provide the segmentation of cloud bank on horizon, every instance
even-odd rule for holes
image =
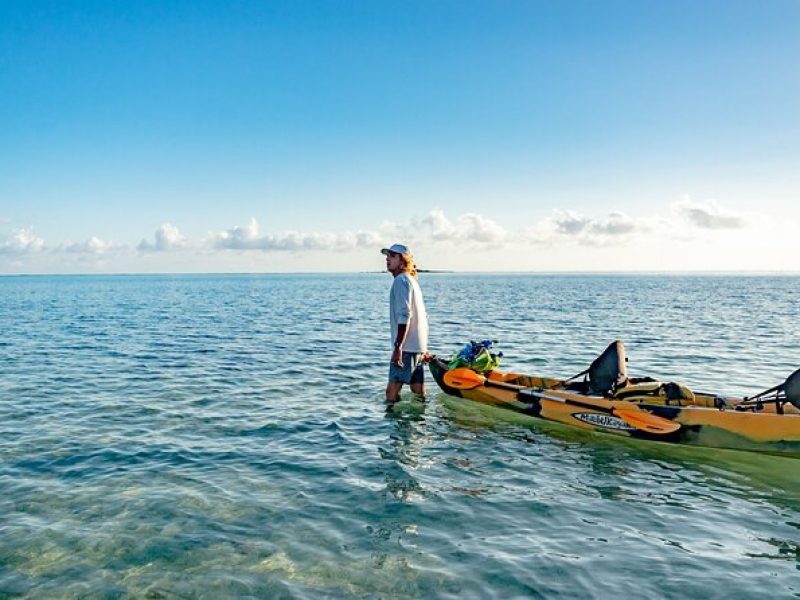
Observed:
[[[510,226],[474,211],[451,217],[437,207],[427,214],[400,221],[385,221],[371,231],[299,231],[263,232],[255,216],[247,223],[191,239],[175,224],[163,223],[150,237],[133,244],[93,236],[82,242],[45,240],[37,235],[33,226],[14,228],[7,222],[0,224],[0,273],[118,272],[289,271],[356,271],[372,268],[375,250],[398,239],[413,246],[428,268],[439,269],[517,271],[588,270],[598,252],[607,252],[609,257],[626,256],[616,267],[620,270],[794,270],[788,255],[782,261],[778,255],[791,247],[776,245],[775,255],[760,253],[771,262],[745,261],[747,240],[759,239],[761,245],[778,231],[794,227],[777,217],[731,211],[713,200],[697,202],[685,197],[669,205],[664,213],[635,217],[616,210],[600,217],[557,208],[536,223]],[[269,257],[279,253],[286,268],[275,268]],[[614,270],[614,262],[600,261],[605,270]],[[331,254],[348,258],[334,261],[324,259]],[[287,254],[297,258],[296,262],[284,260]],[[483,255],[492,257],[483,263],[479,258]],[[466,265],[462,255],[471,255]]]

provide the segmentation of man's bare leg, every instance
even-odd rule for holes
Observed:
[[[400,400],[400,394],[403,384],[400,382],[393,382],[391,381],[387,383],[386,390],[386,402],[396,402]],[[413,391],[413,384],[412,389]]]

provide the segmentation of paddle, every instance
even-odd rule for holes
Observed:
[[[568,398],[533,392],[533,396],[535,397],[605,412],[616,416],[635,428],[656,435],[665,435],[678,430],[681,425],[670,420],[660,417],[639,409],[631,409],[609,408]],[[528,388],[507,383],[497,382],[488,379],[472,370],[464,368],[458,368],[446,372],[444,376],[444,383],[452,388],[464,390],[474,389],[483,385],[516,391],[520,391]]]

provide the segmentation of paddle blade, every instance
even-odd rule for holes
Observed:
[[[665,435],[676,431],[682,426],[678,423],[640,410],[632,410],[616,409],[613,414],[617,416],[633,427],[646,432],[657,435]]]
[[[445,373],[443,379],[446,385],[455,389],[473,389],[480,386],[485,382],[485,378],[472,370],[465,368],[459,368],[450,370]]]

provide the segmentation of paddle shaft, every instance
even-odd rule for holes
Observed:
[[[625,410],[614,406],[610,407],[599,406],[594,404],[547,394],[531,392],[534,397],[553,401],[568,405],[600,411],[610,414],[622,420],[633,427],[657,435],[664,435],[678,430],[681,426],[680,424],[648,412],[634,409]],[[518,397],[524,395],[518,393]]]
[[[578,401],[570,398],[565,398],[537,392],[532,392],[532,395],[537,398],[542,398],[570,405],[598,410],[612,414],[617,410],[616,407],[608,407],[595,405],[595,404]]]
[[[483,385],[500,388],[518,392],[517,399],[523,402],[528,402],[525,396],[529,395],[535,398],[542,398],[578,407],[596,410],[617,416],[618,408],[601,406],[591,403],[583,402],[569,398],[546,394],[540,392],[532,391],[528,394],[520,393],[524,390],[531,389],[524,386],[520,386],[503,382],[496,382],[486,378]],[[662,417],[658,417],[647,412],[643,413],[644,418],[659,419],[663,419]],[[630,412],[643,412],[634,409]],[[670,422],[667,418],[663,420]]]
[[[545,394],[539,392],[531,391],[530,395],[536,398],[543,398],[584,408],[589,408],[613,414],[616,409],[597,405],[590,403],[585,403],[571,399]],[[527,387],[503,382],[499,382],[483,377],[482,384],[486,386],[509,390],[518,392],[517,396],[520,401],[526,402],[525,394],[520,393],[521,391],[532,389]]]

